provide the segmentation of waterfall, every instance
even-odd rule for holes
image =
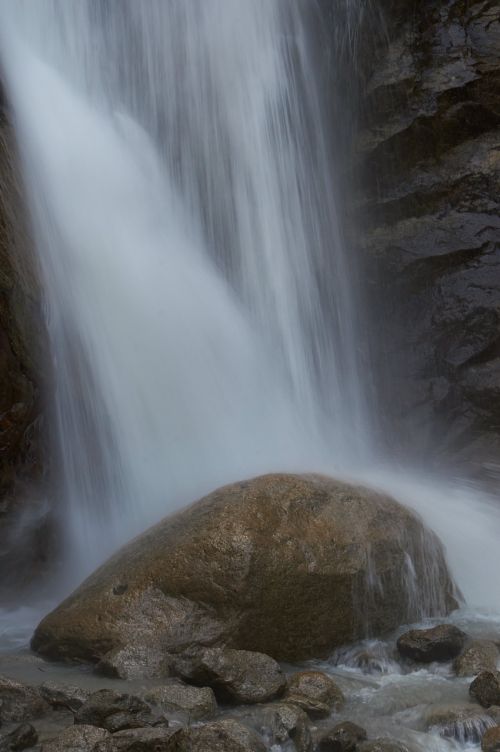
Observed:
[[[224,483],[269,471],[322,471],[378,485],[415,507],[443,538],[460,585],[470,599],[500,607],[494,581],[499,520],[475,490],[395,474],[379,467],[367,393],[368,375],[359,360],[359,325],[364,315],[356,284],[356,262],[343,240],[336,199],[334,125],[325,115],[315,52],[318,33],[315,4],[299,0],[0,0],[2,60],[12,106],[45,296],[55,382],[54,411],[57,439],[58,494],[73,579],[79,579],[120,543],[164,515]],[[340,122],[344,115],[340,103],[333,116]]]

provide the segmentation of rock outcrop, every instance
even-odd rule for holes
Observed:
[[[333,648],[366,634],[384,632],[429,613],[445,612],[456,605],[452,595],[453,588],[439,542],[412,513],[387,496],[321,476],[269,475],[221,488],[185,510],[159,523],[124,547],[39,624],[32,641],[33,649],[50,658],[98,662],[109,652],[133,646],[146,676],[153,669],[147,653],[171,663],[206,648],[222,646],[268,654],[277,659],[293,660],[327,655]],[[412,573],[412,588],[408,590],[408,565]]]
[[[500,440],[500,156],[500,1],[418,0],[405,4],[384,0],[385,26],[379,44],[370,49],[378,19],[371,19],[361,43],[366,69],[362,87],[364,113],[357,144],[359,193],[354,223],[363,226],[360,242],[371,289],[371,303],[378,312],[370,337],[382,411],[388,421],[381,426],[381,438],[392,436],[394,451],[407,451],[413,458],[418,450],[428,463],[444,460],[469,461],[482,476],[498,472]]]

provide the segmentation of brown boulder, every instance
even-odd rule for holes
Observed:
[[[223,720],[218,722],[212,722],[201,727],[182,730],[173,737],[175,741],[172,747],[172,752],[266,752],[266,747],[257,734],[251,730],[233,720]]]
[[[124,547],[90,577],[39,625],[32,640],[33,649],[50,658],[97,662],[114,649],[140,645],[154,654],[185,654],[204,646],[225,646],[266,653],[277,659],[295,660],[327,655],[334,647],[359,638],[368,630],[373,634],[388,631],[403,622],[431,614],[444,613],[454,607],[453,590],[440,543],[411,512],[387,496],[322,476],[269,475],[221,488],[185,510],[167,518]],[[408,592],[406,575],[410,558],[418,593]],[[145,676],[152,668],[146,665]]]
[[[51,708],[34,688],[3,676],[0,676],[0,723],[20,722],[40,717],[50,712]]]
[[[481,748],[483,752],[500,752],[500,726],[496,726],[487,730],[482,739],[481,744]]]
[[[442,624],[430,629],[416,630],[410,630],[399,637],[397,641],[398,650],[402,656],[420,662],[447,661],[457,656],[465,644],[467,637],[463,632],[453,625]]]
[[[344,721],[336,725],[320,737],[318,744],[318,752],[355,752],[358,747],[357,745],[367,739],[367,731],[355,723]]]
[[[474,680],[471,684],[469,690],[470,695],[480,703],[484,707],[488,708],[493,705],[500,705],[500,672],[482,671]]]
[[[328,675],[319,671],[305,671],[294,674],[288,684],[288,690],[285,698],[287,703],[295,704],[314,718],[328,717],[333,710],[342,707],[345,701],[342,691]]]

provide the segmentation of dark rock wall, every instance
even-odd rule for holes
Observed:
[[[30,242],[23,210],[22,191],[16,166],[16,151],[11,128],[7,120],[4,101],[0,89],[0,595],[6,585],[17,587],[29,583],[41,562],[45,559],[48,534],[47,498],[44,483],[46,468],[42,451],[44,431],[41,398],[45,368],[45,336],[35,261],[30,251]]]
[[[473,468],[483,475],[498,475],[500,468],[500,5],[499,0],[420,0],[416,2],[385,4],[385,26],[364,28],[370,53],[360,61],[363,84],[361,124],[357,140],[357,196],[354,220],[363,230],[358,236],[366,266],[373,323],[369,336],[376,395],[381,418],[380,435],[400,451],[420,456],[425,463],[450,461]]]

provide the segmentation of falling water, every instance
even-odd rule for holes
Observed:
[[[359,364],[357,320],[363,312],[356,291],[355,261],[345,248],[336,211],[331,119],[325,117],[315,56],[317,33],[315,2],[289,0],[0,0],[2,50],[44,286],[56,385],[54,416],[57,427],[61,501],[75,578],[89,570],[115,546],[156,519],[221,484],[263,472],[279,470],[323,470],[381,486],[416,508],[444,539],[461,586],[470,600],[500,608],[496,576],[498,519],[474,491],[399,477],[374,466],[370,412],[365,392],[368,379]]]

